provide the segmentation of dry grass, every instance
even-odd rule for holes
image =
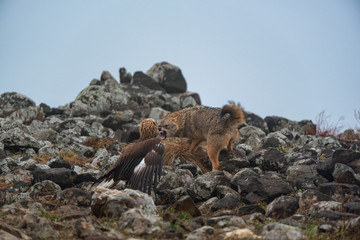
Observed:
[[[349,129],[341,133],[341,132],[344,127],[341,122],[345,119],[342,116],[335,124],[330,121],[331,117],[330,115],[326,115],[325,110],[323,111],[317,115],[316,120],[317,129],[316,130],[316,134],[317,136],[326,137],[332,137],[336,138],[341,142],[349,146],[351,146],[355,141],[359,141],[360,139],[360,129],[356,127],[354,128],[356,129]],[[356,111],[354,111],[354,116],[356,120],[360,123],[360,110]]]
[[[108,150],[110,145],[115,142],[118,141],[113,139],[108,138],[102,139],[90,137],[85,141],[84,145],[87,146],[89,146],[93,148],[95,153],[99,148],[103,148]]]
[[[178,157],[187,161],[191,162],[195,164],[205,173],[211,171],[205,167],[202,162],[205,159],[207,159],[207,154],[203,147],[200,145],[196,148],[194,152],[188,152],[190,145],[191,144],[189,140],[185,138],[172,138],[174,139],[170,139],[164,140],[165,148],[165,152],[163,156],[164,164],[165,165],[174,166],[173,161]]]
[[[326,137],[335,137],[339,135],[341,131],[344,127],[341,123],[344,119],[342,116],[336,123],[332,123],[331,120],[331,115],[326,115],[326,111],[324,109],[322,112],[318,114],[315,120],[316,120],[317,129],[316,130],[316,134],[317,136]]]
[[[5,183],[5,180],[1,179],[0,180],[0,189],[4,189],[4,188],[12,186],[12,183]]]
[[[80,157],[79,154],[77,154],[73,152],[60,152],[58,156],[59,156],[67,162],[71,164],[72,165],[76,164],[77,165],[81,165],[83,164],[92,162],[93,158],[88,158]]]
[[[32,157],[39,162],[41,164],[46,164],[49,160],[58,156],[60,157],[67,162],[73,165],[75,164],[77,165],[81,165],[83,164],[92,162],[93,158],[85,158],[76,153],[72,152],[61,151],[59,154],[55,155],[40,155],[42,156],[36,155]]]

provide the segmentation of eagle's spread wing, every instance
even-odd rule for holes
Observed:
[[[149,177],[154,174],[156,170],[156,175],[159,179],[160,177],[162,165],[162,153],[164,149],[161,139],[153,138],[129,145],[124,151],[117,161],[105,172],[103,176],[99,178],[96,182],[109,181],[113,180],[114,182],[112,186],[116,185],[120,180],[130,180],[130,186],[135,189],[143,190],[145,188],[135,187],[135,180],[131,181],[136,176],[132,177],[136,170],[136,175],[140,174],[139,170],[143,169],[141,162],[144,161],[146,167],[145,169],[147,174],[141,176],[146,178],[146,183],[148,183]],[[154,179],[154,183],[157,183],[158,179]],[[159,147],[162,152],[158,153]],[[152,166],[149,168],[155,170],[149,170],[148,166]],[[156,187],[156,184],[153,186]],[[151,188],[148,189],[151,191]],[[159,164],[161,165],[159,168]],[[157,160],[150,160],[155,159]]]
[[[155,193],[157,184],[160,179],[162,168],[162,154],[164,146],[162,143],[159,143],[149,152],[146,155],[134,169],[133,173],[130,179],[129,184],[131,188],[140,190],[146,192],[150,195],[152,187]]]

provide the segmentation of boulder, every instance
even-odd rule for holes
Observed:
[[[101,76],[100,85],[90,85],[79,93],[74,102],[71,103],[69,107],[70,115],[75,117],[78,116],[85,116],[90,114],[100,116],[106,116],[113,111],[119,111],[124,110],[124,106],[130,101],[130,96],[112,76],[108,72],[104,71]]]
[[[269,131],[269,132],[273,132],[278,131],[284,128],[286,128],[290,130],[291,131],[295,131],[300,133],[304,135],[315,135],[316,133],[316,125],[312,123],[313,122],[309,120],[305,120],[298,122],[289,120],[285,118],[276,116],[269,116],[264,119],[267,124]]]
[[[128,73],[126,69],[126,68],[123,67],[119,69],[120,81],[120,83],[124,84],[129,83],[131,82],[132,78],[132,77],[131,73]]]
[[[4,148],[12,151],[15,152],[22,150],[31,148],[37,151],[41,148],[42,144],[42,143],[37,140],[32,136],[26,132],[19,128],[13,128],[4,133],[4,134],[0,135],[0,141],[4,144]]]
[[[302,230],[298,227],[296,227],[276,222],[274,223],[270,223],[265,225],[262,229],[261,235],[265,237],[265,239],[272,240],[282,239],[283,240],[304,240],[306,239],[305,235]]]
[[[122,191],[117,190],[113,190],[100,187],[95,187],[94,193],[92,197],[91,208],[94,215],[98,217],[106,217],[120,218],[127,210],[135,208],[141,211],[141,214],[148,215],[157,215],[156,207],[152,198],[148,195],[139,191],[130,189],[126,189]]]
[[[237,187],[238,191],[241,195],[243,201],[247,203],[253,204],[259,202],[265,202],[269,203],[270,202],[279,196],[288,194],[293,191],[289,184],[280,178],[274,178],[270,176],[263,176],[255,173],[249,174],[243,174],[246,172],[240,172],[234,176],[232,180],[232,184]]]
[[[164,88],[160,87],[159,82],[154,80],[154,79],[140,71],[136,71],[138,72],[135,72],[131,82],[131,84],[136,85],[143,87],[146,87],[153,90],[159,90],[163,91],[163,89]]]
[[[74,185],[74,179],[75,181],[77,175],[76,172],[70,169],[62,168],[51,168],[49,169],[37,169],[33,171],[34,184],[35,183],[40,182],[46,180],[50,180],[57,184],[62,188],[66,188],[71,187]]]
[[[196,202],[207,200],[211,197],[215,190],[218,185],[230,186],[230,179],[225,175],[223,171],[216,170],[218,171],[212,171],[198,177],[193,180],[195,181],[189,182],[186,186],[186,190],[190,197]]]
[[[9,116],[14,112],[21,109],[25,109],[31,107],[36,107],[36,105],[34,101],[27,97],[21,94],[14,92],[7,92],[0,95],[0,117],[4,118],[5,117]]]
[[[160,86],[166,90],[166,92],[171,93],[181,93],[186,92],[187,88],[187,85],[185,80],[180,69],[177,67],[173,65],[166,62],[159,62],[161,63],[157,63],[150,68],[145,74],[149,76],[157,82],[158,82]]]
[[[266,212],[266,216],[271,218],[280,219],[287,218],[291,216],[296,212],[299,207],[298,199],[296,197],[288,196],[281,196],[272,201],[267,207]]]

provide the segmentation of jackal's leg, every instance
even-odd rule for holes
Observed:
[[[233,151],[233,147],[234,141],[235,140],[231,139],[230,140],[227,147],[227,152],[232,152]]]
[[[195,139],[197,140],[192,140],[192,142],[188,150],[188,152],[193,152],[198,145],[200,144],[201,140]]]
[[[214,146],[209,146],[208,144],[207,148],[207,152],[210,160],[212,164],[212,170],[214,170],[218,169],[219,165],[219,161],[218,159],[220,150],[217,148],[212,147]]]

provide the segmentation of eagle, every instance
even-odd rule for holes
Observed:
[[[162,170],[163,160],[162,156],[165,150],[165,147],[162,141],[166,138],[166,131],[159,131],[155,119],[149,118],[141,121],[139,129],[140,137],[138,142],[128,145],[115,163],[100,177],[91,185],[93,186],[97,183],[102,186],[110,188],[114,187],[120,180],[126,181],[128,186],[133,189],[142,191],[151,195],[151,189],[155,194],[157,184],[160,179]],[[160,134],[160,138],[156,137]]]

